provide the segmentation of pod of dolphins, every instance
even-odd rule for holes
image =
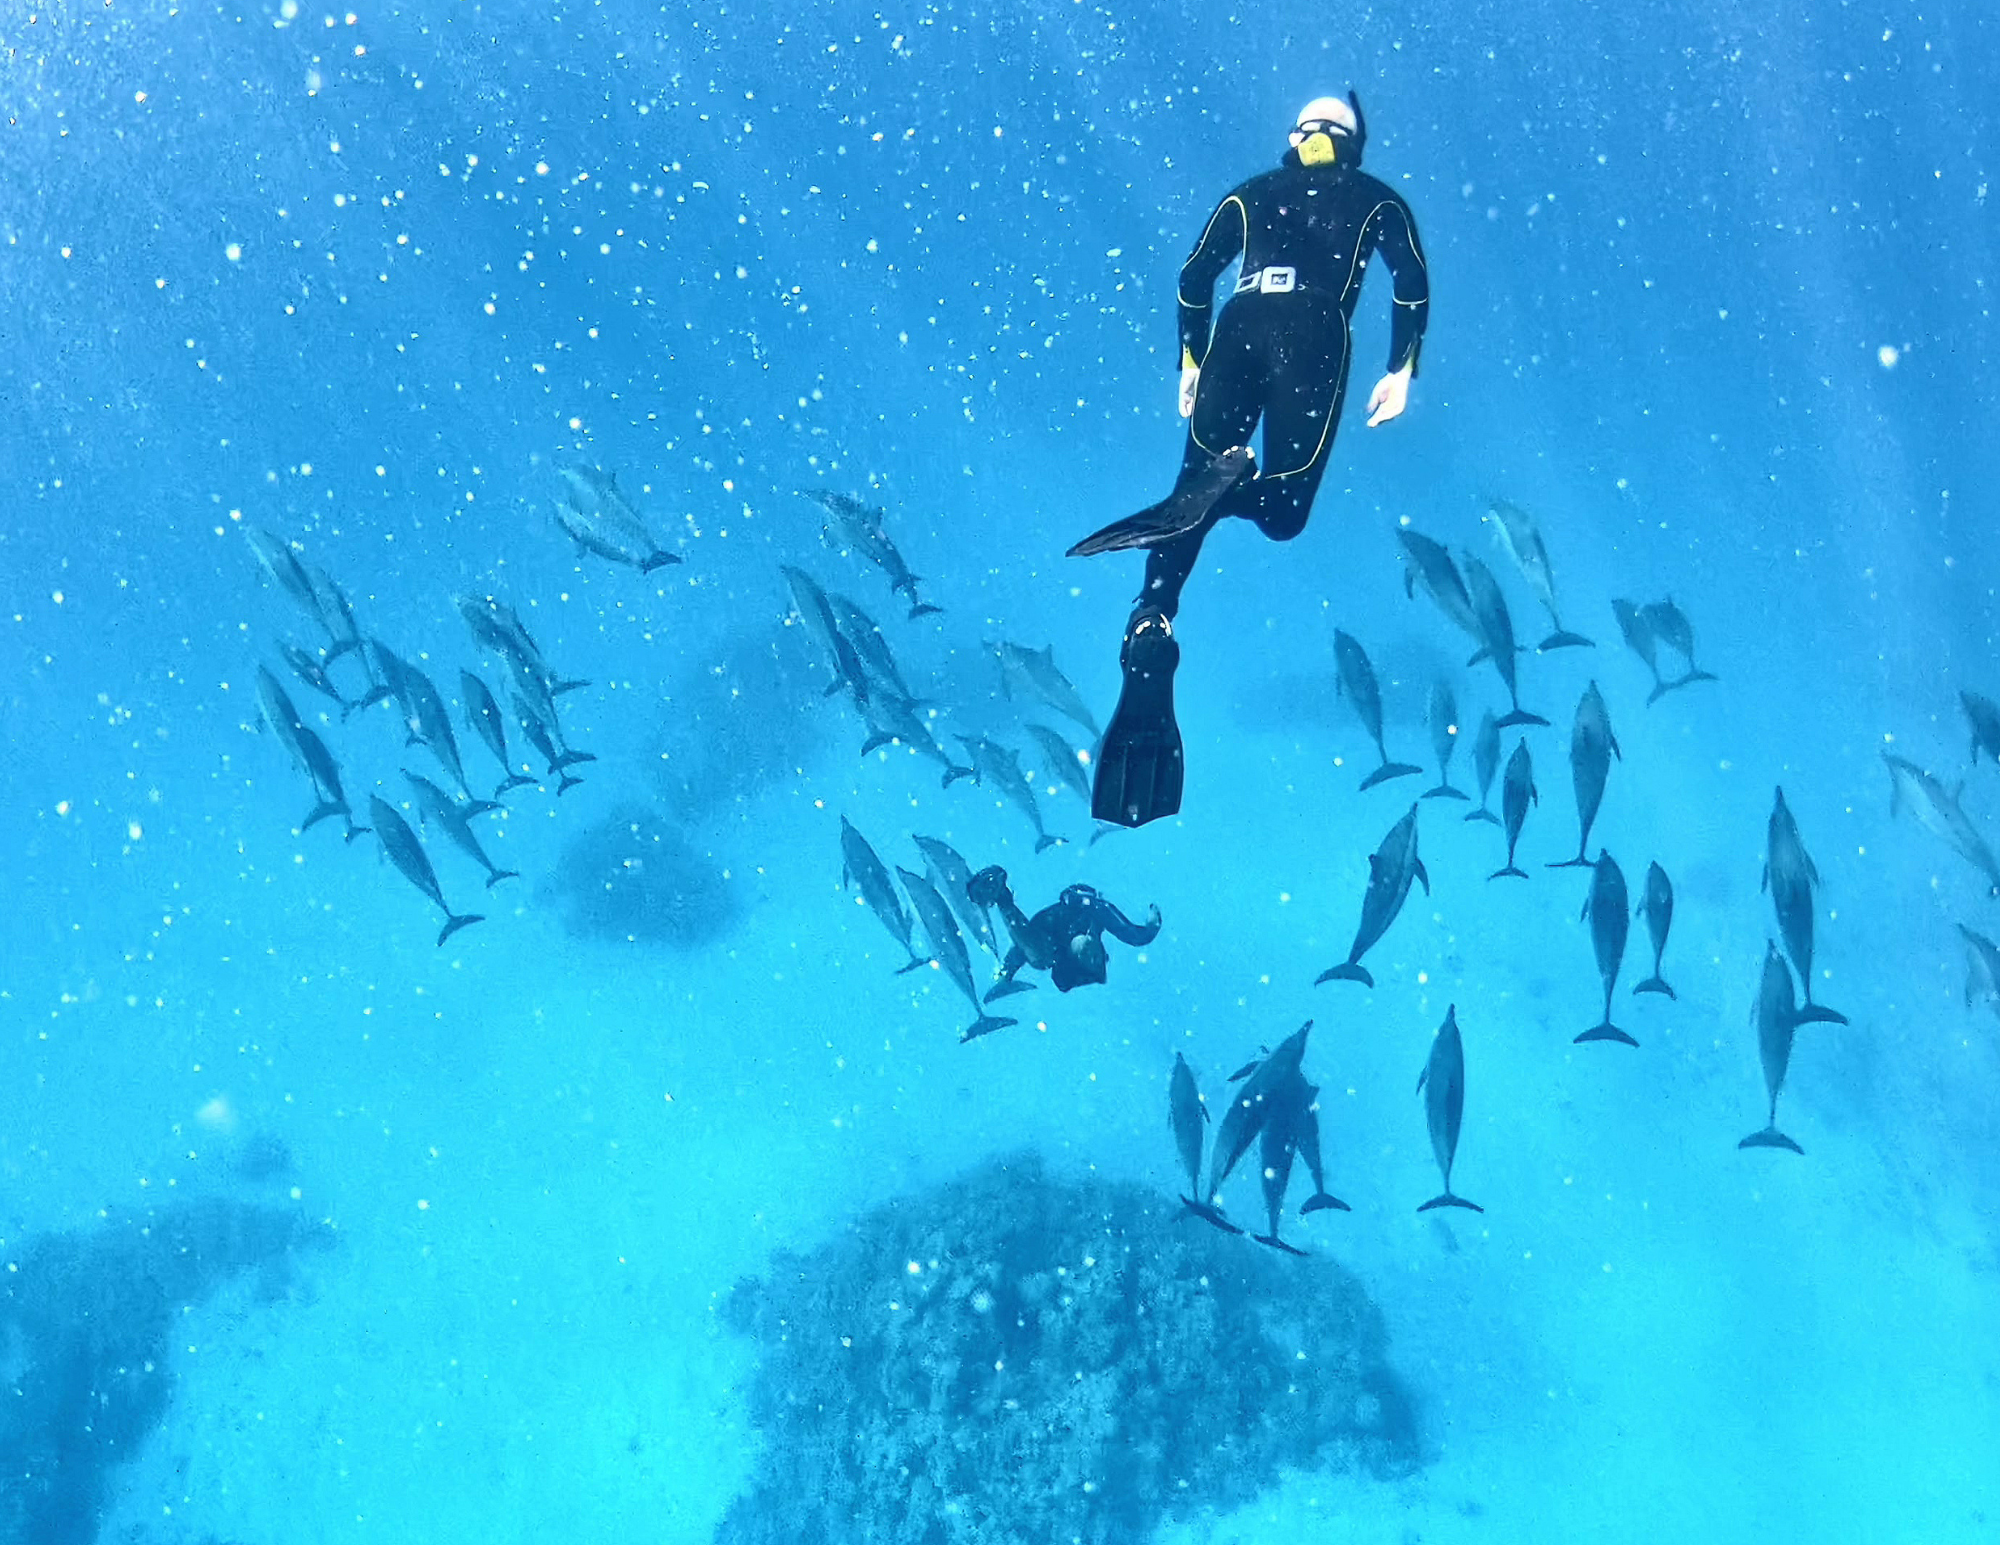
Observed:
[[[339,722],[376,704],[393,704],[409,748],[425,748],[443,781],[404,768],[406,802],[368,793],[366,826],[357,824],[325,733],[330,714],[303,715],[270,665],[256,671],[261,716],[311,789],[302,831],[339,816],[348,842],[373,832],[386,859],[444,917],[438,945],[483,917],[452,909],[430,856],[404,811],[479,868],[488,888],[518,875],[490,857],[474,823],[516,790],[554,780],[558,797],[583,781],[572,770],[596,759],[570,742],[558,700],[589,683],[560,676],[507,602],[489,595],[455,598],[474,643],[502,669],[506,704],[475,669],[458,674],[459,718],[501,771],[490,798],[474,790],[446,701],[425,670],[361,628],[347,594],[293,544],[254,528],[249,536],[256,559],[319,637],[279,645],[290,675],[337,710]],[[1420,851],[1420,811],[1458,801],[1464,822],[1494,825],[1505,856],[1489,879],[1531,880],[1518,855],[1530,813],[1542,803],[1527,734],[1550,720],[1523,705],[1522,657],[1597,646],[1562,621],[1549,548],[1533,515],[1505,499],[1487,501],[1495,539],[1549,617],[1550,632],[1531,651],[1518,643],[1506,596],[1489,565],[1402,524],[1397,531],[1409,597],[1419,589],[1472,647],[1465,669],[1491,663],[1508,698],[1505,712],[1482,711],[1470,753],[1477,803],[1450,778],[1461,730],[1459,685],[1439,679],[1427,691],[1425,716],[1438,778],[1393,823],[1370,855],[1348,953],[1313,980],[1376,987],[1365,960],[1394,926],[1415,886],[1433,887]],[[1040,800],[1067,790],[1087,806],[1098,718],[1046,649],[987,639],[1020,746],[985,728],[947,731],[948,713],[912,685],[887,634],[856,601],[787,562],[785,626],[797,626],[828,673],[826,697],[846,699],[863,725],[862,756],[895,750],[935,762],[944,789],[963,780],[1026,822],[1037,855],[1068,840],[1049,831]],[[1133,921],[1088,887],[1073,885],[1035,914],[1018,905],[1002,869],[975,869],[942,838],[910,833],[922,870],[886,863],[858,828],[842,815],[840,880],[899,947],[896,975],[935,968],[968,1003],[973,1017],[959,1034],[968,1043],[1018,1023],[989,1010],[994,1000],[1034,989],[1022,970],[1048,971],[1060,990],[1105,978],[1104,931],[1131,947],[1152,942],[1161,920]],[[1297,1254],[1279,1232],[1290,1178],[1301,1159],[1313,1187],[1300,1212],[1349,1210],[1326,1189],[1316,1086],[1303,1070],[1311,1022],[1239,1070],[1204,1170],[1210,1112],[1187,1060],[1177,1053],[1169,1082],[1169,1117],[1191,1214],[1237,1234],[1222,1205],[1223,1186],[1255,1146],[1266,1224],[1258,1241]],[[1604,691],[1592,678],[1578,700],[1567,737],[1577,850],[1542,867],[1590,871],[1581,906],[1597,969],[1593,1022],[1573,1042],[1641,1045],[1619,1019],[1617,991],[1634,918],[1644,919],[1653,961],[1631,996],[1680,1001],[1664,972],[1676,896],[1666,867],[1650,860],[1636,904],[1619,861],[1592,837],[1621,748]],[[1821,880],[1781,787],[1767,821],[1763,880],[1776,926],[1763,957],[1752,1020],[1766,1089],[1765,1123],[1738,1146],[1804,1151],[1777,1123],[1799,1027],[1849,1023],[1815,996],[1815,926]],[[611,473],[578,465],[559,469],[554,521],[579,554],[646,574],[684,561],[663,548]],[[1482,1210],[1452,1189],[1466,1093],[1464,1042],[1453,1004],[1435,1034],[1417,1086],[1443,1189],[1419,1208]],[[1698,665],[1693,625],[1673,599],[1610,602],[1618,633],[1652,678],[1646,705],[1717,676]],[[1906,758],[1885,752],[1893,815],[1907,812],[1978,872],[1992,897],[2000,898],[2000,862],[1961,805],[1961,794]],[[939,614],[888,534],[886,510],[839,491],[801,490],[826,513],[822,539],[880,570],[912,620]],[[1331,685],[1351,709],[1374,754],[1361,793],[1426,770],[1391,756],[1377,671],[1356,635],[1335,630]],[[2000,1008],[2000,946],[1961,923],[1968,964],[1966,1000]],[[2000,704],[1963,691],[1973,761],[2000,760]],[[515,728],[547,769],[539,776],[508,744]],[[1066,927],[1086,966],[1065,955],[1058,919],[1096,919]],[[982,954],[993,962],[983,991],[973,967]]]
[[[510,750],[508,718],[484,677],[468,667],[458,673],[461,721],[500,769],[501,780],[489,799],[475,793],[446,699],[427,671],[377,637],[362,632],[349,598],[327,574],[305,561],[296,545],[251,526],[249,544],[264,573],[326,639],[316,651],[282,640],[278,654],[297,680],[332,704],[344,725],[357,713],[384,703],[392,706],[404,736],[403,749],[424,748],[435,761],[447,784],[403,768],[409,798],[400,806],[378,792],[367,795],[368,826],[356,825],[337,761],[317,726],[305,720],[269,665],[257,666],[260,717],[313,789],[314,804],[299,824],[302,832],[335,815],[343,818],[348,842],[372,832],[391,867],[445,915],[437,945],[485,917],[452,909],[433,861],[404,810],[480,868],[487,889],[520,875],[493,862],[472,822],[480,816],[502,812],[508,793],[543,782]],[[511,606],[496,596],[460,595],[454,603],[475,644],[505,671],[513,724],[541,757],[560,796],[583,781],[570,770],[597,758],[569,746],[557,699],[590,683],[558,676]],[[633,534],[644,526],[609,476],[589,469],[565,469],[560,475],[571,496],[558,521],[583,550],[645,571],[679,560]]]

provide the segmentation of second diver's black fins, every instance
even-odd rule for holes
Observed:
[[[1068,557],[1086,557],[1108,552],[1157,547],[1204,524],[1217,502],[1251,470],[1254,458],[1250,448],[1240,446],[1224,451],[1167,499],[1098,530],[1068,549]]]
[[[1174,714],[1173,679],[1181,654],[1167,617],[1156,609],[1139,612],[1130,622],[1121,655],[1124,683],[1118,705],[1100,746],[1094,776],[1092,810],[1096,819],[1134,828],[1179,811],[1183,787],[1183,745]]]

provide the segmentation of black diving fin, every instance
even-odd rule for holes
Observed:
[[[1110,552],[1157,547],[1202,525],[1209,517],[1215,504],[1251,470],[1254,458],[1250,448],[1240,446],[1224,451],[1167,499],[1098,530],[1069,548],[1068,557],[1086,557]]]
[[[1121,655],[1124,683],[1118,705],[1099,748],[1093,784],[1092,814],[1099,820],[1134,828],[1179,811],[1183,787],[1183,745],[1174,714],[1173,677],[1181,654],[1167,618],[1160,611],[1142,611],[1130,623]]]

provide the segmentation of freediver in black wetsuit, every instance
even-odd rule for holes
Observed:
[[[1395,282],[1389,369],[1369,395],[1370,428],[1402,414],[1428,317],[1428,274],[1412,216],[1402,197],[1359,169],[1367,128],[1353,92],[1345,101],[1320,97],[1302,110],[1281,166],[1248,180],[1222,200],[1181,272],[1178,294],[1182,365],[1180,412],[1191,421],[1180,475],[1169,499],[1094,533],[1071,549],[1072,556],[1145,548],[1145,587],[1129,620],[1121,653],[1125,685],[1096,762],[1092,811],[1098,819],[1134,828],[1180,809],[1184,751],[1174,715],[1172,682],[1180,651],[1171,624],[1206,535],[1223,517],[1247,517],[1273,540],[1290,541],[1304,528],[1337,428],[1350,366],[1350,324],[1369,259],[1380,252]],[[1233,294],[1211,326],[1214,282],[1239,255],[1243,266]],[[1247,446],[1262,418],[1263,466]]]
[[[1151,943],[1161,929],[1161,916],[1155,906],[1144,924],[1136,923],[1089,885],[1075,884],[1066,887],[1055,902],[1029,918],[1015,901],[1004,868],[991,865],[971,877],[966,894],[979,907],[998,907],[1013,943],[1002,966],[1002,980],[986,994],[986,1002],[1032,989],[1032,985],[1014,980],[1024,966],[1050,971],[1053,984],[1064,994],[1081,985],[1105,983],[1109,957],[1100,936],[1107,932],[1123,943],[1139,948]]]

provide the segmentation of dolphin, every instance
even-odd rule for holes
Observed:
[[[1455,1016],[1455,1005],[1450,1005],[1446,1019],[1436,1034],[1424,1070],[1417,1083],[1417,1091],[1425,1096],[1426,1122],[1435,1159],[1443,1177],[1443,1191],[1416,1209],[1420,1212],[1445,1207],[1456,1207],[1480,1213],[1484,1208],[1452,1193],[1451,1174],[1462,1123],[1465,1082],[1462,1040]]]
[[[1499,725],[1489,709],[1484,713],[1474,741],[1474,764],[1481,795],[1479,807],[1463,816],[1464,821],[1482,820],[1495,824],[1501,823],[1488,807],[1490,790],[1499,766],[1500,738]]]
[[[1335,636],[1338,692],[1352,704],[1364,728],[1377,747],[1381,765],[1362,780],[1361,787],[1364,791],[1389,779],[1420,773],[1420,767],[1390,761],[1384,745],[1382,709],[1377,677],[1363,647],[1347,633],[1337,630]]]
[[[470,815],[501,808],[489,802],[479,802],[470,808],[461,806],[448,792],[429,780],[406,771],[404,775],[412,787],[423,824],[440,826],[451,841],[487,872],[486,888],[490,889],[502,879],[520,877],[519,872],[500,870],[487,855],[470,825]]]
[[[897,873],[913,905],[932,957],[973,1005],[976,1021],[960,1033],[961,1044],[1018,1023],[1015,1019],[987,1015],[972,977],[966,946],[948,904],[926,877],[897,866]]]
[[[1259,1243],[1298,1256],[1306,1253],[1282,1240],[1279,1231],[1290,1175],[1318,1089],[1308,1084],[1296,1070],[1273,1090],[1268,1097],[1268,1112],[1260,1134],[1260,1175],[1268,1222],[1268,1233],[1253,1236]]]
[[[1315,1098],[1304,1114],[1299,1148],[1307,1163],[1315,1191],[1300,1208],[1301,1216],[1320,1210],[1352,1211],[1349,1205],[1325,1190],[1317,1099]]]
[[[1088,804],[1092,797],[1092,789],[1084,758],[1059,732],[1038,723],[1028,722],[1023,726],[1040,748],[1047,764],[1043,770],[1054,775],[1075,792]]]
[[[955,849],[943,840],[919,834],[911,839],[922,853],[928,878],[946,900],[966,931],[983,949],[997,957],[1000,953],[999,940],[987,910],[971,898],[970,887],[973,876],[968,863]]]
[[[1604,1011],[1602,1021],[1574,1038],[1576,1044],[1609,1040],[1636,1047],[1637,1040],[1611,1022],[1612,998],[1629,935],[1630,911],[1627,885],[1621,870],[1609,853],[1601,849],[1581,916],[1590,921],[1593,946],[1604,989]]]
[[[517,676],[530,675],[540,679],[551,697],[591,685],[587,680],[562,680],[546,659],[539,646],[526,629],[513,607],[493,596],[480,597],[464,593],[453,597],[455,606],[476,641],[506,662]]]
[[[1272,1110],[1272,1097],[1291,1078],[1297,1076],[1313,1021],[1309,1020],[1299,1030],[1278,1045],[1276,1050],[1250,1064],[1230,1081],[1240,1083],[1223,1118],[1212,1149],[1209,1183],[1199,1199],[1212,1202],[1231,1172],[1261,1132]]]
[[[1479,625],[1482,649],[1474,655],[1472,663],[1483,657],[1490,657],[1510,694],[1512,710],[1497,721],[1501,729],[1522,725],[1548,726],[1549,721],[1522,708],[1519,701],[1515,636],[1504,596],[1488,568],[1476,558],[1466,554],[1463,565],[1466,584]]]
[[[1814,954],[1814,892],[1820,883],[1817,871],[1803,844],[1798,828],[1779,786],[1767,827],[1766,859],[1761,886],[1770,892],[1783,941],[1805,987],[1805,1002],[1799,1016],[1802,1022],[1848,1023],[1846,1016],[1814,1004],[1811,995],[1811,977]]]
[[[373,828],[387,857],[410,883],[445,913],[446,921],[437,938],[439,948],[458,930],[484,920],[483,916],[453,914],[444,899],[432,865],[414,833],[398,813],[378,795],[371,795],[369,801]]]
[[[864,757],[889,744],[898,744],[938,762],[943,768],[941,786],[948,788],[955,779],[971,775],[973,770],[955,763],[933,737],[915,701],[901,698],[885,688],[871,691],[858,705],[869,732],[859,752]]]
[[[1642,899],[1635,914],[1646,919],[1655,957],[1652,974],[1634,987],[1634,994],[1654,993],[1676,999],[1677,995],[1661,974],[1661,962],[1668,938],[1673,915],[1674,895],[1670,879],[1660,864],[1654,860],[1649,867]]]
[[[405,684],[415,716],[413,738],[429,748],[469,803],[474,801],[450,719],[443,700],[435,685],[426,674],[414,667],[407,667],[408,673]]]
[[[460,679],[461,704],[466,722],[499,763],[505,779],[493,795],[497,799],[515,787],[532,785],[536,780],[515,771],[508,752],[503,715],[490,690],[479,676],[462,667]]]
[[[972,767],[946,773],[946,787],[957,777],[969,775],[983,789],[991,778],[1000,795],[1012,803],[1029,819],[1037,834],[1034,851],[1038,853],[1064,840],[1047,832],[1034,792],[1013,751],[985,737],[960,735],[956,737],[967,752]]]
[[[1957,791],[1947,791],[1932,775],[1908,761],[1884,752],[1884,758],[1892,779],[1892,817],[1907,805],[1921,825],[1943,839],[1969,863],[1979,870],[1988,882],[1988,897],[2000,899],[2000,863],[1962,808]]]
[[[1552,566],[1539,525],[1528,511],[1503,499],[1488,498],[1489,510],[1499,539],[1550,616],[1555,631],[1537,646],[1538,653],[1566,647],[1593,647],[1592,641],[1565,629],[1559,617],[1555,598]]]
[[[556,522],[581,553],[586,553],[648,573],[658,568],[683,563],[681,556],[662,550],[643,520],[617,485],[616,475],[589,466],[557,467],[557,475],[564,486],[564,498],[552,507]]]
[[[1759,993],[1753,1012],[1761,1062],[1769,1099],[1767,1125],[1738,1142],[1738,1150],[1756,1147],[1783,1148],[1802,1155],[1801,1145],[1775,1127],[1775,1108],[1787,1074],[1796,1026],[1802,1021],[1794,1002],[1792,976],[1775,943],[1768,940]]]
[[[1361,957],[1382,937],[1402,909],[1413,882],[1421,882],[1428,895],[1431,883],[1418,853],[1417,806],[1414,802],[1407,813],[1390,830],[1369,860],[1370,878],[1364,897],[1359,925],[1346,962],[1323,971],[1314,982],[1316,986],[1331,980],[1353,980],[1373,988],[1373,976],[1359,964]]]
[[[1447,618],[1462,630],[1483,651],[1487,640],[1463,578],[1448,551],[1442,544],[1406,526],[1398,529],[1405,565],[1405,591],[1413,598],[1416,585],[1420,582]]]
[[[922,601],[916,591],[921,579],[910,571],[885,529],[886,509],[869,505],[852,496],[825,490],[798,490],[799,496],[820,504],[834,519],[821,533],[830,542],[833,528],[837,525],[849,545],[882,568],[890,580],[892,592],[904,595],[910,601],[909,620],[942,612],[942,608]]]
[[[359,650],[363,642],[350,600],[340,585],[322,569],[310,564],[301,563],[301,567],[312,587],[319,616],[331,640],[326,656],[328,663],[348,652]]]
[[[1239,1235],[1244,1231],[1228,1221],[1219,1208],[1206,1201],[1198,1200],[1192,1193],[1199,1192],[1205,1123],[1210,1120],[1208,1109],[1200,1094],[1192,1071],[1179,1051],[1171,1077],[1169,1109],[1170,1123],[1181,1164],[1188,1176],[1188,1191],[1179,1198],[1188,1211],[1228,1233]]]
[[[1658,639],[1654,629],[1639,606],[1627,599],[1614,598],[1611,603],[1622,636],[1627,645],[1647,666],[1653,678],[1654,688],[1648,699],[1649,706],[1669,689],[1663,682],[1658,665]]]
[[[1967,946],[1968,974],[1965,995],[1966,1004],[1969,1009],[1977,997],[1993,1007],[1996,1016],[2000,1016],[2000,949],[1986,936],[1960,924],[1958,928]]]
[[[1449,685],[1440,681],[1433,685],[1428,698],[1427,709],[1434,751],[1440,765],[1440,783],[1424,793],[1423,798],[1449,798],[1464,801],[1469,797],[1449,783],[1449,768],[1458,738],[1458,718],[1455,697]]]
[[[2000,706],[1981,694],[1962,689],[1960,699],[1971,729],[1971,759],[1976,767],[1982,752],[2000,764]]]
[[[852,600],[842,594],[829,592],[824,595],[838,633],[850,644],[869,676],[900,697],[914,701],[916,697],[907,684],[885,636],[877,623]]]
[[[865,708],[871,694],[867,672],[857,648],[840,629],[830,597],[808,574],[790,565],[779,565],[791,591],[794,610],[806,632],[825,654],[834,679],[826,689],[826,695],[832,696],[845,687],[851,692],[858,706]]]
[[[1002,691],[1012,701],[1018,689],[1071,720],[1090,734],[1093,740],[1101,740],[1103,732],[1077,689],[1055,664],[1052,644],[1037,651],[1004,640],[986,641],[985,647],[994,654],[1000,665]]]
[[[583,780],[571,775],[568,769],[576,764],[597,760],[595,754],[570,750],[563,745],[555,725],[517,692],[510,698],[517,722],[530,742],[541,755],[551,774],[559,777],[558,798],[571,787],[579,786]]]
[[[1689,667],[1684,675],[1672,681],[1657,685],[1649,698],[1649,705],[1667,692],[1701,681],[1714,681],[1719,679],[1698,667],[1693,656],[1694,647],[1692,625],[1674,602],[1669,599],[1646,604],[1641,610],[1642,617],[1657,639],[1683,655]]]
[[[1527,873],[1518,867],[1515,857],[1516,846],[1531,803],[1539,804],[1538,791],[1533,780],[1532,760],[1524,737],[1518,744],[1508,761],[1503,787],[1503,807],[1508,848],[1506,866],[1489,876],[1489,880],[1506,876],[1528,878]]]
[[[910,959],[895,973],[900,975],[927,965],[929,958],[918,953],[912,943],[912,920],[884,864],[866,839],[843,814],[841,819],[842,883],[843,892],[851,883],[859,887],[859,900],[872,912],[895,940],[903,946]]]
[[[1549,864],[1548,867],[1587,867],[1591,861],[1586,857],[1588,838],[1600,808],[1613,755],[1622,760],[1622,752],[1609,723],[1608,712],[1594,679],[1580,700],[1574,722],[1570,750],[1573,786],[1580,820],[1579,853],[1574,859]]]
[[[301,833],[330,816],[339,815],[347,819],[350,840],[364,828],[353,827],[351,813],[339,783],[337,765],[317,735],[305,723],[274,674],[265,665],[258,666],[258,688],[262,717],[301,773],[312,783],[316,803],[300,825]]]
[[[293,643],[281,642],[279,646],[280,653],[297,678],[305,685],[329,699],[338,706],[344,719],[356,705],[345,696],[327,673],[324,663]]]

